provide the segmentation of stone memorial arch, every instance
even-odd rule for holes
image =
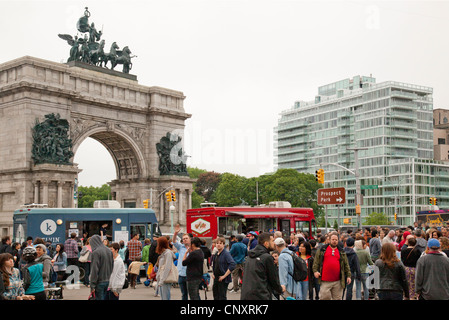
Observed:
[[[0,65],[0,225],[3,234],[12,234],[12,214],[19,206],[28,203],[45,203],[52,207],[75,207],[74,190],[78,174],[82,170],[73,160],[79,146],[89,137],[99,141],[109,152],[115,164],[117,178],[109,183],[112,189],[112,198],[120,202],[123,207],[143,207],[143,200],[152,198],[152,205],[164,230],[170,226],[169,205],[160,193],[171,185],[176,192],[174,222],[185,226],[185,210],[191,207],[192,181],[187,175],[185,162],[186,156],[182,148],[182,137],[185,121],[192,116],[185,112],[183,105],[185,97],[182,92],[154,86],[150,87],[139,84],[134,75],[79,63],[58,63],[27,56]],[[39,128],[44,127],[46,122],[64,124],[68,135],[64,140],[61,133],[46,134],[63,140],[58,144],[53,143],[55,160],[40,159],[37,151],[44,143],[36,144]],[[71,147],[63,161],[60,145],[71,142]],[[163,154],[169,147],[173,152]],[[96,156],[95,152],[91,153],[92,161]],[[64,131],[64,126],[60,125],[60,132]]]

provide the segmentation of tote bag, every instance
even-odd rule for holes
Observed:
[[[178,281],[178,270],[176,266],[172,263],[171,266],[171,268],[168,276],[166,280],[165,279],[165,283],[177,283]]]

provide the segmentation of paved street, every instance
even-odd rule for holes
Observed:
[[[123,290],[120,296],[120,300],[154,300],[158,301],[161,300],[160,296],[155,297],[155,289],[151,287],[146,287],[143,283],[137,285],[135,290],[130,288]],[[64,287],[63,296],[64,294],[64,300],[87,300],[90,293],[90,289],[85,286],[80,284],[78,288],[69,289],[71,287]],[[171,291],[171,300],[181,300],[181,293],[179,287],[174,287]],[[228,300],[240,300],[240,293],[232,293],[228,291],[228,295],[227,296]],[[207,300],[213,300],[213,295],[211,289],[207,293]],[[201,299],[205,300],[205,293],[203,289],[200,293]],[[211,283],[212,285],[212,278]]]

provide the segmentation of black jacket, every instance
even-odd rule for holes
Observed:
[[[277,268],[275,266],[274,261],[267,248],[259,244],[255,248],[249,251],[244,267],[242,285],[241,300],[271,300],[273,293],[278,294],[282,294],[282,287],[281,287]]]
[[[401,261],[395,263],[394,268],[388,268],[382,260],[378,259],[375,264],[379,271],[379,290],[394,291],[402,291],[407,299],[409,296],[409,287],[408,282],[406,278],[405,267]]]
[[[361,275],[360,266],[357,254],[356,253],[353,249],[354,248],[345,247],[344,250],[346,254],[350,268],[351,272],[351,274],[354,274],[356,279],[359,280],[361,280]]]
[[[155,266],[159,257],[159,254],[156,253],[157,243],[158,242],[153,240],[149,249],[149,263],[152,263],[154,267]]]
[[[0,254],[3,253],[8,253],[13,254],[13,250],[11,246],[11,245],[6,244],[2,243],[0,245]]]

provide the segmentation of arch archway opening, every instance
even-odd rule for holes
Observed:
[[[113,159],[110,153],[104,145],[95,139],[88,137],[81,143],[74,156],[74,162],[78,164],[79,168],[83,170],[78,175],[79,185],[99,187],[117,178],[117,170]]]

